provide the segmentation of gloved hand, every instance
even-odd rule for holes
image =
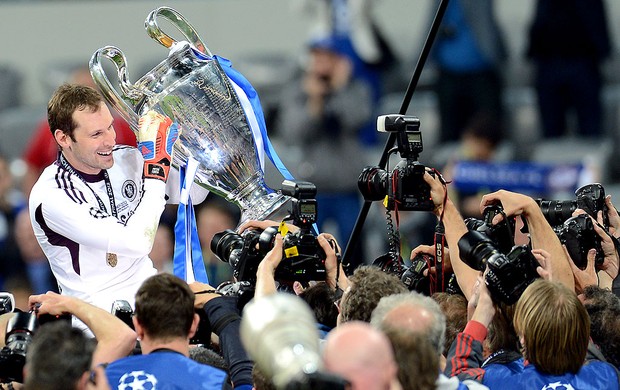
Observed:
[[[178,126],[168,117],[154,111],[150,111],[139,119],[139,130],[137,136],[138,143],[137,147],[141,152],[144,158],[144,177],[157,179],[167,181],[171,163],[171,155],[173,146],[179,135]]]

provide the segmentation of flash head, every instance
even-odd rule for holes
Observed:
[[[377,122],[377,130],[380,132],[409,132],[418,131],[420,127],[420,122],[419,117],[396,114],[378,115]]]

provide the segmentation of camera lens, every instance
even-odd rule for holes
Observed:
[[[233,250],[243,248],[243,238],[232,230],[228,229],[227,230],[217,233],[213,236],[210,245],[211,250],[221,261],[227,262],[233,266],[236,256],[231,257]],[[230,263],[232,259],[233,263]]]
[[[365,200],[374,201],[383,199],[387,193],[387,182],[388,174],[386,171],[374,166],[364,168],[358,179],[358,187]]]
[[[460,257],[466,264],[472,268],[480,271],[484,270],[488,259],[499,252],[495,247],[493,241],[482,233],[477,231],[469,231],[461,237],[458,243]]]
[[[549,201],[539,201],[539,206],[543,214],[551,226],[552,225],[559,225],[572,216],[572,214],[577,207],[576,201],[562,201],[553,200]]]

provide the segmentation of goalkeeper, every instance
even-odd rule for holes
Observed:
[[[49,262],[62,294],[74,296],[110,312],[115,300],[126,300],[133,306],[135,293],[144,280],[157,272],[149,256],[160,217],[167,203],[178,203],[179,191],[179,175],[176,169],[170,169],[172,148],[179,135],[179,128],[168,118],[152,111],[140,118],[137,136],[138,148],[116,144],[112,115],[98,92],[90,87],[66,84],[57,89],[48,103],[48,123],[59,149],[58,159],[44,170],[31,192],[29,203],[29,211],[35,235]],[[206,197],[207,191],[194,186],[198,193],[191,194],[197,204]]]

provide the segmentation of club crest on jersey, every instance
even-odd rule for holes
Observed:
[[[123,183],[122,188],[122,193],[124,197],[130,201],[132,201],[136,198],[137,194],[137,187],[136,183],[132,180],[127,180]]]

